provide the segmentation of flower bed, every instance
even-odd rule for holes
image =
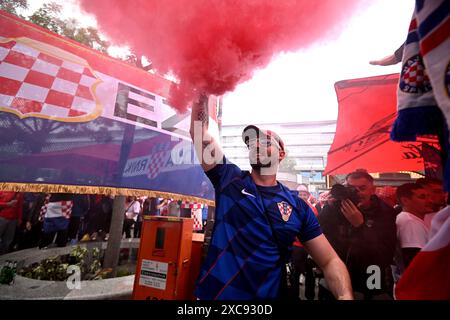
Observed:
[[[118,269],[118,277],[108,278],[109,274],[108,270],[101,269],[102,255],[107,246],[106,242],[89,243],[74,247],[55,248],[42,250],[36,248],[24,250],[0,256],[0,267],[8,261],[17,261],[19,271],[11,285],[0,285],[0,300],[5,299],[130,299],[133,287],[134,275],[128,275],[135,270],[135,259],[139,245],[139,239],[134,240],[123,240],[121,244],[121,263]],[[66,272],[70,264],[80,267],[81,279],[79,288],[74,289],[67,285],[66,279],[71,275]]]
[[[98,247],[94,247],[90,252],[86,247],[77,246],[72,248],[71,252],[68,254],[45,258],[40,262],[36,262],[19,270],[18,274],[25,277],[38,280],[59,281],[65,281],[70,277],[70,272],[68,272],[69,266],[76,266],[80,272],[80,278],[82,281],[89,280],[99,280],[111,277],[112,270],[102,268],[104,250],[100,250]],[[118,268],[117,276],[127,276],[134,273],[121,267]],[[124,262],[119,260],[119,266]]]

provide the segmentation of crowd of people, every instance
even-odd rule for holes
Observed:
[[[55,245],[61,247],[81,241],[104,241],[108,240],[113,208],[113,196],[60,193],[51,194],[41,193],[27,193],[0,191],[0,255],[13,251],[36,247],[43,248]],[[124,213],[123,238],[139,238],[144,215],[157,216],[172,216],[194,218],[194,232],[202,232],[206,223],[208,206],[198,203],[170,199],[147,197],[138,197],[128,196],[126,200]]]
[[[362,169],[348,174],[344,184],[348,191],[345,197],[333,190],[320,192],[318,200],[310,193],[307,185],[300,185],[295,193],[309,208],[319,221],[321,230],[339,257],[344,263],[350,276],[354,297],[362,299],[391,299],[395,297],[394,288],[405,270],[417,254],[428,243],[432,218],[447,204],[447,195],[443,190],[442,181],[431,178],[421,178],[412,183],[406,183],[397,187],[388,186],[390,193],[377,192],[373,177]],[[113,197],[98,195],[0,192],[0,254],[34,247],[45,248],[54,243],[59,246],[90,240],[107,240],[113,206]],[[202,224],[193,231],[202,232],[207,216],[207,206],[185,201],[176,201],[171,199],[128,196],[126,200],[124,214],[123,237],[128,238],[139,238],[143,216],[171,216],[195,218]],[[304,298],[310,300],[318,299],[322,300],[335,299],[321,270],[297,237],[292,245],[292,253],[290,257],[291,277],[293,282],[289,296],[300,298],[300,279],[304,279]],[[372,265],[379,269],[379,280],[374,282],[374,286],[368,286],[369,269]],[[395,202],[391,197],[393,189],[396,196]],[[351,198],[351,189],[356,196]]]
[[[377,192],[373,177],[364,170],[359,170],[348,174],[345,181],[346,187],[355,189],[356,199],[342,198],[332,190],[320,193],[318,202],[302,184],[298,189],[299,197],[309,204],[312,210],[317,216],[323,231],[331,245],[345,264],[349,272],[355,297],[361,299],[391,299],[395,297],[394,289],[402,274],[420,250],[424,248],[430,239],[431,222],[436,213],[447,205],[447,195],[443,190],[442,181],[432,178],[421,178],[412,183],[406,183],[397,187],[389,186],[389,193]],[[305,280],[305,299],[334,299],[321,272],[307,254],[300,248],[298,243],[294,243],[291,261],[296,272],[296,281],[301,273]],[[368,285],[371,265],[379,268],[379,282],[372,286]],[[397,199],[392,202],[392,189],[395,193]],[[294,293],[299,296],[298,290]]]
[[[373,177],[362,169],[349,174],[344,183],[355,190],[359,201],[355,203],[348,199],[341,199],[331,191],[324,191],[319,194],[318,201],[310,192],[307,185],[300,185],[297,190],[298,197],[306,203],[317,218],[326,237],[348,270],[355,296],[364,299],[392,299],[394,295],[394,286],[414,257],[428,243],[432,217],[447,204],[447,195],[443,190],[441,181],[433,178],[422,178],[413,183],[406,183],[397,187],[389,186],[390,194],[377,193]],[[0,217],[1,255],[10,251],[35,247],[46,248],[54,242],[58,246],[62,246],[88,240],[107,240],[113,205],[113,197],[97,195],[0,192]],[[170,199],[128,196],[125,205],[123,235],[127,238],[139,238],[144,215],[159,216],[197,217],[203,224],[196,230],[201,232],[207,218],[207,206],[183,201],[175,201]],[[300,297],[300,279],[304,279],[304,298],[309,300],[320,299],[334,299],[320,269],[297,238],[293,244],[290,260],[293,283],[291,296]],[[381,280],[378,287],[374,288],[367,285],[369,266],[379,266]],[[392,189],[396,191],[396,201],[391,200]]]
[[[277,180],[279,165],[285,159],[287,150],[282,139],[276,132],[251,125],[245,127],[242,133],[242,139],[248,149],[250,171],[242,170],[227,159],[219,144],[208,130],[208,97],[203,95],[192,105],[191,122],[191,136],[202,168],[214,187],[216,196],[215,223],[208,252],[197,279],[195,295],[199,300],[258,299],[299,299],[299,285],[300,273],[305,277],[305,299],[316,299],[316,281],[319,300],[339,299],[384,300],[397,298],[397,292],[410,291],[409,282],[402,279],[414,278],[414,272],[409,272],[421,250],[427,248],[429,242],[437,241],[430,234],[441,235],[434,214],[442,222],[448,218],[447,196],[443,188],[443,181],[427,178],[398,186],[393,197],[394,188],[390,186],[378,194],[374,179],[366,170],[362,169],[348,174],[343,185],[337,183],[326,193],[321,194],[318,201],[313,200],[307,186],[301,185],[294,193]],[[424,273],[427,268],[417,266],[415,272]],[[442,297],[449,297],[445,283]],[[426,287],[426,279],[415,279],[421,282]],[[437,247],[447,244],[441,240]],[[445,277],[449,277],[447,264]],[[419,297],[428,298],[423,292]]]
[[[141,230],[143,218],[145,216],[170,216],[194,219],[193,232],[203,232],[205,226],[207,221],[208,211],[208,206],[205,204],[195,202],[178,200],[155,197],[137,197],[129,196],[126,200],[125,207],[124,232],[126,238],[139,238]]]

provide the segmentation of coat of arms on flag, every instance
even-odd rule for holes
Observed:
[[[66,122],[84,122],[93,120],[101,115],[101,106],[95,94],[96,87],[101,81],[91,69],[87,61],[73,54],[48,44],[27,38],[21,38],[7,39],[0,36],[0,111],[9,112],[14,114],[21,118],[34,117],[49,119]]]
[[[284,202],[279,202],[277,203],[279,211],[280,211],[283,221],[287,222],[289,219],[292,212],[292,206],[287,203],[283,201]]]

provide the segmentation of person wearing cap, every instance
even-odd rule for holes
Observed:
[[[290,190],[275,179],[280,161],[284,159],[286,153],[283,141],[275,132],[262,129],[252,125],[245,128],[242,137],[249,150],[249,159],[252,171],[243,171],[227,159],[217,143],[208,132],[208,97],[203,95],[192,107],[191,122],[191,134],[196,152],[202,167],[215,189],[216,208],[215,223],[207,256],[202,266],[196,283],[195,296],[201,300],[283,299],[286,291],[283,271],[291,253],[292,244],[297,236],[309,253],[324,272],[333,294],[339,299],[353,299],[349,275],[346,268],[324,236],[316,218],[307,204],[298,197],[296,192]]]

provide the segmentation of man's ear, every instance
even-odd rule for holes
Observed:
[[[279,153],[279,162],[280,162],[285,158],[286,154],[286,152],[282,150],[280,150]]]

